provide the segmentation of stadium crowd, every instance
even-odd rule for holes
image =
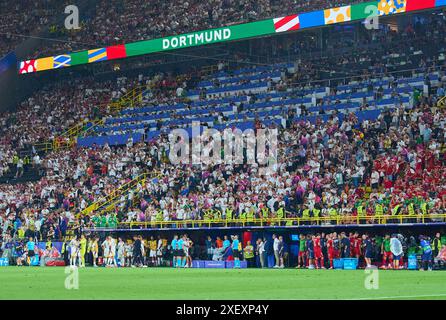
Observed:
[[[149,143],[128,143],[125,147],[80,148],[53,153],[44,159],[48,172],[39,182],[20,185],[2,185],[2,200],[1,223],[4,232],[15,234],[21,229],[26,233],[34,230],[44,235],[55,230],[59,236],[64,234],[67,224],[76,220],[74,214],[141,173],[147,168],[158,171],[160,179],[147,179],[146,184],[123,196],[115,211],[104,216],[83,217],[80,223],[84,226],[110,227],[102,218],[112,219],[116,213],[119,221],[164,221],[227,217],[245,217],[284,216],[283,208],[288,217],[330,216],[333,211],[342,216],[365,215],[371,223],[374,215],[406,213],[410,215],[445,212],[445,183],[444,120],[444,110],[437,109],[423,99],[418,106],[410,110],[399,108],[382,116],[375,121],[365,122],[357,132],[353,127],[356,120],[353,115],[339,127],[335,115],[329,122],[313,125],[307,122],[296,123],[290,128],[280,132],[281,144],[289,147],[280,150],[278,171],[270,177],[257,176],[255,167],[224,165],[212,167],[173,166],[164,159],[169,147],[165,137]],[[387,128],[386,119],[394,119]]]
[[[80,80],[73,87],[70,81],[62,81],[58,83],[48,85],[26,100],[19,105],[17,111],[0,114],[1,135],[0,142],[1,157],[0,162],[0,176],[14,168],[19,160],[25,160],[19,151],[31,151],[32,147],[55,139],[69,128],[84,121],[97,119],[107,115],[110,111],[107,107],[108,103],[119,98],[126,93],[127,89],[135,86],[138,81],[134,79],[121,78],[115,81],[103,81],[99,83],[87,77]],[[35,159],[31,158],[28,162],[38,165],[42,164],[39,155]]]
[[[437,100],[444,96],[444,61],[428,56],[415,64],[425,75],[433,71],[440,71],[440,84],[436,87],[430,86],[426,79],[427,92],[422,95],[414,91],[410,105],[396,104],[393,108],[382,112],[378,118],[359,122],[354,112],[345,113],[341,124],[339,112],[332,113],[327,121],[312,122],[301,119],[295,120],[295,114],[306,114],[306,108],[299,105],[285,108],[281,116],[288,125],[280,128],[277,172],[270,176],[259,176],[257,166],[237,166],[228,164],[209,167],[175,166],[166,161],[169,146],[166,134],[145,143],[128,141],[126,145],[115,147],[106,145],[55,151],[41,157],[33,153],[33,164],[42,166],[46,175],[36,182],[0,185],[0,224],[2,236],[22,234],[26,236],[37,233],[40,239],[59,239],[65,236],[69,223],[81,230],[87,227],[114,227],[119,222],[154,222],[227,218],[294,217],[339,217],[343,223],[349,223],[348,215],[362,216],[372,224],[376,215],[406,213],[410,215],[445,212],[445,108],[437,108]],[[179,86],[186,91],[193,89],[169,76],[157,76],[148,78],[142,76],[137,79],[94,84],[89,78],[72,90],[58,84],[39,93],[25,102],[19,112],[2,116],[2,146],[1,159],[5,167],[15,163],[18,173],[23,163],[21,158],[14,162],[20,148],[38,139],[50,139],[78,120],[106,115],[96,108],[97,104],[115,99],[137,83],[145,83],[155,88],[149,102],[154,105],[175,103],[183,99],[176,94]],[[157,174],[121,197],[115,211],[104,214],[95,212],[78,220],[76,214],[115,189],[147,171]],[[291,84],[304,80],[290,75],[269,86],[272,92],[293,87],[297,92],[303,88]],[[383,76],[384,64],[375,60],[363,75],[365,80]],[[315,63],[301,61],[300,73],[310,74],[315,81],[323,77]],[[426,39],[435,42],[441,33],[432,32],[423,35],[424,41],[410,35],[416,49],[423,45]],[[390,81],[387,89],[391,89],[397,79],[391,75],[385,75]],[[378,98],[384,88],[370,88]],[[360,108],[364,110],[375,108],[364,102]],[[327,113],[320,101],[320,116]],[[338,57],[334,57],[327,65],[336,65]],[[402,35],[388,34],[389,41]],[[256,127],[265,126],[258,117]],[[392,52],[381,52],[382,57]],[[329,88],[335,93],[335,84]]]
[[[18,44],[25,41],[28,37],[38,35],[38,33],[46,28],[57,11],[57,5],[61,6],[60,12],[63,12],[63,3],[67,1],[55,0],[50,0],[34,1],[30,0],[16,1],[5,0],[0,3],[1,20],[0,21],[0,58],[1,58],[10,51],[13,51]]]

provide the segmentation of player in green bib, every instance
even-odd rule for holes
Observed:
[[[115,214],[111,214],[108,218],[107,223],[109,228],[116,228],[117,226],[117,219]]]
[[[101,216],[100,221],[100,225],[98,225],[102,228],[106,228],[107,226],[107,218],[105,214]]]
[[[383,241],[382,246],[381,252],[383,256],[382,264],[382,268],[385,269],[386,269],[386,262],[388,262],[389,268],[392,266],[393,261],[393,257],[391,252],[390,243],[390,236],[388,235],[386,235]]]
[[[298,260],[298,264],[296,268],[305,268],[306,264],[305,258],[306,254],[306,241],[305,236],[301,234],[299,237],[299,249]]]
[[[91,220],[96,228],[100,227],[100,218],[96,215],[94,215]]]

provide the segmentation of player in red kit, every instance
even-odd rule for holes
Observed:
[[[333,259],[338,259],[340,256],[340,239],[338,237],[336,232],[334,232],[332,237],[333,243]]]
[[[355,234],[353,236],[353,240],[351,248],[351,257],[355,257],[359,259],[359,258],[361,255],[361,247],[362,241],[357,232],[355,232]]]
[[[327,247],[328,257],[330,265],[330,268],[328,269],[333,269],[334,250],[334,245],[333,241],[332,234],[328,234],[327,237]]]
[[[353,257],[354,256],[353,252],[354,240],[354,234],[350,232],[349,234],[350,248],[350,257]]]
[[[321,238],[320,234],[317,234],[313,241],[314,245],[314,251],[315,263],[316,269],[321,269],[319,268],[325,269],[324,264],[324,258],[322,253],[321,242]]]

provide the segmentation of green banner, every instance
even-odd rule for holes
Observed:
[[[369,17],[378,16],[378,9],[377,11],[378,5],[378,1],[373,1],[371,2],[361,3],[353,6],[351,7],[352,13],[351,12],[352,20],[358,20],[365,19]]]
[[[223,28],[213,29],[195,32],[176,36],[172,36],[164,38],[138,42],[125,45],[127,56],[128,57],[152,53],[185,48],[216,43],[261,36],[270,34],[275,32],[273,20],[265,20],[251,23],[231,26]]]
[[[82,52],[77,52],[71,53],[71,66],[72,66],[89,63],[88,62],[88,51],[80,51]]]

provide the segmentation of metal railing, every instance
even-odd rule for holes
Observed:
[[[105,124],[105,120],[103,119],[97,119],[99,120],[94,120],[89,122],[91,125],[87,128],[83,128],[85,129],[76,136],[78,137],[84,137],[88,135],[90,133],[94,131],[94,129]]]
[[[442,108],[445,107],[446,103],[446,96],[444,96],[440,98],[437,102],[437,106],[438,108]]]
[[[53,150],[53,142],[45,142],[41,143],[38,143],[34,144],[34,149],[35,147],[36,152],[43,152],[45,153]]]
[[[91,133],[96,128],[105,124],[104,119],[96,119],[92,120],[83,120],[75,124],[59,135],[51,141],[33,144],[37,152],[45,152],[61,150],[73,147],[76,143],[77,137],[84,136],[88,133]],[[145,90],[147,89],[146,86],[137,86],[124,95],[117,101],[98,105],[97,107],[113,114],[115,114],[126,108],[132,108],[140,105],[142,101],[142,97]],[[86,127],[89,122],[91,126]]]
[[[118,201],[115,200],[120,197],[124,194],[127,194],[129,191],[134,189],[139,184],[144,184],[145,180],[147,177],[147,173],[144,173],[132,180],[115,189],[104,197],[88,206],[88,207],[80,212],[81,215],[86,215],[91,213],[94,211],[100,211],[109,209],[110,206],[114,206]]]
[[[341,216],[339,215],[331,217],[329,216],[305,218],[301,217],[285,218],[265,218],[243,219],[228,219],[196,220],[160,221],[130,222],[122,222],[118,223],[118,229],[146,229],[155,228],[159,229],[182,228],[199,228],[228,227],[261,227],[278,226],[287,227],[310,226],[328,226],[369,225],[402,224],[401,225],[407,224],[408,225],[416,223],[436,223],[446,222],[446,214],[434,214],[420,215],[393,215],[371,216]],[[95,228],[101,230],[105,228]]]
[[[201,70],[202,74],[203,75],[208,76],[218,71],[218,65],[206,65],[208,66],[203,66]]]
[[[127,93],[123,96],[117,101],[106,104],[100,106],[101,108],[106,109],[107,113],[116,115],[123,110],[127,108],[134,108],[141,105],[144,91],[147,89],[146,86],[139,86],[134,88]],[[85,136],[90,133],[92,133],[99,127],[104,126],[105,122],[104,118],[99,120],[89,121],[92,125],[78,134],[77,136],[81,135]]]
[[[109,211],[114,210],[116,206],[121,200],[121,196],[126,195],[131,191],[136,189],[137,186],[140,185],[144,186],[147,179],[161,176],[159,172],[155,170],[156,171],[142,173],[142,174],[121,186],[115,189],[104,197],[88,206],[88,207],[80,212],[80,215],[88,215],[93,212],[98,212],[100,213]],[[137,195],[135,195],[134,202]]]

